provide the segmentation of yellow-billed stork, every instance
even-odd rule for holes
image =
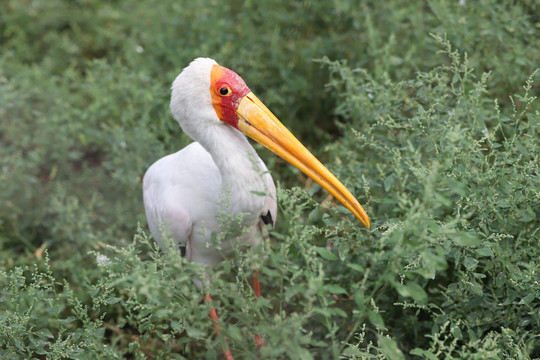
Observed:
[[[262,229],[267,225],[273,226],[277,217],[277,206],[275,185],[266,167],[244,135],[250,137],[298,168],[328,191],[345,206],[369,229],[370,224],[367,214],[359,203],[346,187],[303,146],[250,90],[239,75],[207,58],[196,58],[173,81],[170,108],[174,118],[186,134],[196,141],[177,152],[159,159],[146,172],[143,182],[143,194],[145,210],[149,226],[155,240],[159,243],[162,238],[162,229],[171,235],[176,244],[185,247],[187,260],[214,267],[228,252],[235,242],[255,246],[260,243]],[[240,237],[223,242],[218,250],[210,244],[212,234],[222,231],[218,214],[223,213],[241,216],[241,225],[250,230]],[[255,271],[253,277],[256,296],[260,297],[258,275]],[[212,307],[211,315],[218,334],[217,315]],[[224,351],[227,358],[233,358],[225,345]],[[201,288],[201,281],[194,280],[197,286]],[[210,300],[210,296],[206,295],[204,300]],[[261,340],[256,338],[259,346]]]

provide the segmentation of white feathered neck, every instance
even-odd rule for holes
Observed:
[[[208,58],[197,58],[190,63],[173,82],[170,108],[173,116],[186,134],[199,143],[209,152],[218,168],[222,178],[222,195],[230,198],[230,209],[221,209],[236,214],[241,212],[246,214],[243,225],[250,226],[257,222],[266,197],[256,194],[266,191],[262,168],[258,157],[254,149],[249,143],[244,134],[219,119],[213,106],[210,91],[211,86],[210,81],[212,67],[218,63]]]

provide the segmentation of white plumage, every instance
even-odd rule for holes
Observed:
[[[148,223],[155,240],[159,243],[162,237],[161,230],[165,229],[176,243],[186,246],[186,255],[188,260],[213,267],[221,260],[223,253],[230,249],[231,244],[222,243],[223,252],[206,246],[212,233],[220,231],[218,212],[222,211],[228,214],[245,213],[243,225],[252,230],[241,239],[247,245],[255,245],[259,244],[264,223],[261,217],[267,215],[269,210],[274,222],[277,214],[276,192],[274,183],[263,162],[258,158],[258,169],[253,169],[247,151],[243,155],[240,148],[237,155],[248,167],[236,175],[219,169],[211,154],[198,142],[194,142],[176,153],[167,156],[159,160],[150,167],[144,177],[144,203]],[[242,186],[242,179],[249,179],[252,186]],[[267,196],[260,196],[264,192]]]
[[[160,243],[163,229],[177,244],[186,246],[186,255],[188,260],[213,267],[219,262],[231,247],[230,243],[224,242],[220,251],[207,245],[213,232],[221,232],[218,213],[223,212],[230,215],[243,214],[243,225],[249,230],[240,240],[247,245],[258,245],[261,239],[261,229],[265,226],[262,217],[270,212],[272,220],[276,220],[277,210],[275,185],[266,167],[246,138],[241,132],[219,119],[213,107],[210,92],[210,72],[216,61],[208,59],[197,59],[177,77],[173,84],[170,109],[186,134],[198,141],[173,154],[161,158],[148,169],[143,180],[143,197],[148,224],[155,240]]]

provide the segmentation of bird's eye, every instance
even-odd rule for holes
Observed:
[[[227,96],[231,94],[231,92],[232,92],[230,87],[222,87],[221,89],[220,87],[219,93],[223,96]]]

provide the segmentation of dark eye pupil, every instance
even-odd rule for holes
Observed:
[[[222,87],[219,91],[221,95],[227,95],[229,93],[229,89],[225,87],[223,89]]]

